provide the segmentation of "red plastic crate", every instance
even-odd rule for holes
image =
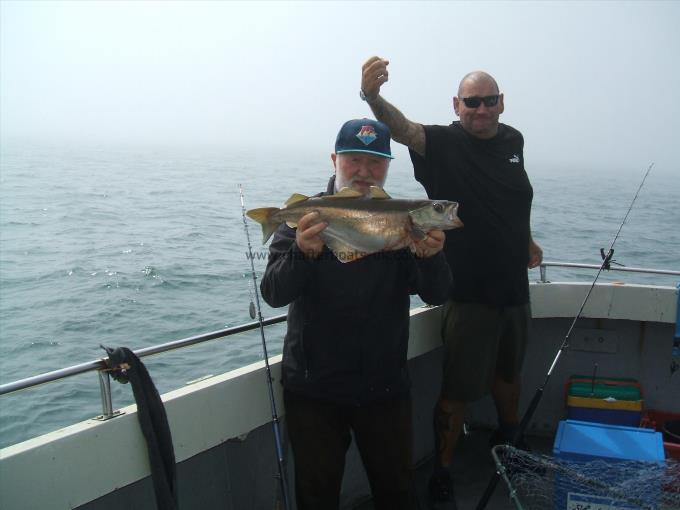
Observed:
[[[651,428],[659,432],[663,432],[663,426],[666,421],[675,420],[680,420],[680,414],[664,411],[650,409],[643,411],[643,416],[641,422],[641,427],[647,428]],[[672,458],[680,461],[680,443],[674,443],[665,441],[663,443],[667,458]]]

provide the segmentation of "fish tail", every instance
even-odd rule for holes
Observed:
[[[273,207],[266,207],[264,208],[252,209],[246,212],[247,216],[261,224],[262,228],[263,238],[262,244],[265,244],[279,226],[280,222],[272,221],[271,216],[280,209]]]

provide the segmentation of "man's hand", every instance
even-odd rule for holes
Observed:
[[[529,257],[528,268],[534,268],[538,266],[542,263],[543,259],[543,252],[539,245],[538,245],[530,238],[529,245]]]
[[[361,88],[376,119],[386,124],[391,132],[391,138],[395,141],[405,145],[423,157],[425,157],[426,145],[425,129],[422,125],[409,120],[394,106],[379,95],[381,86],[388,81],[388,72],[387,68],[389,61],[376,56],[368,59],[362,66],[362,77]]]
[[[362,74],[361,89],[366,97],[369,99],[375,99],[379,94],[381,85],[388,81],[388,74],[387,67],[389,61],[376,56],[373,56],[366,61],[362,67]]]
[[[309,258],[317,258],[323,249],[324,243],[318,234],[328,226],[328,222],[319,221],[319,212],[311,212],[302,217],[298,222],[296,234],[296,242],[300,250]]]
[[[414,243],[415,249],[415,253],[418,258],[427,258],[433,256],[442,250],[445,242],[445,233],[441,230],[432,230],[426,234],[426,237]]]

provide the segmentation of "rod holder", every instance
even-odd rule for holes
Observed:
[[[110,378],[108,370],[97,370],[98,375],[102,405],[102,414],[95,417],[94,419],[101,421],[105,421],[120,415],[123,414],[120,410],[113,411],[111,391]]]

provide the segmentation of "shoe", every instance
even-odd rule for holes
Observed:
[[[449,470],[445,468],[440,468],[432,475],[428,483],[428,502],[430,510],[457,510],[453,487],[453,482]]]

